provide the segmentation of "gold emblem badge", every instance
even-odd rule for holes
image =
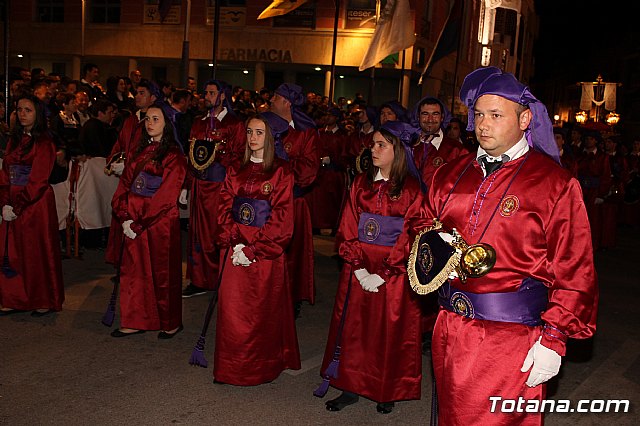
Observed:
[[[284,149],[286,153],[290,153],[290,152],[292,148],[292,147],[291,143],[287,143],[285,144],[284,145]]]
[[[138,175],[138,176],[134,182],[134,186],[137,190],[141,190],[145,188],[146,184],[144,177],[140,175]]]
[[[444,161],[442,157],[435,157],[432,162],[433,166],[437,168],[444,164]]]
[[[273,189],[272,184],[269,182],[264,182],[261,189],[262,194],[267,195],[271,193]]]
[[[519,199],[514,195],[507,195],[501,203],[500,208],[500,214],[504,217],[509,217],[513,215],[517,211],[519,207]]]

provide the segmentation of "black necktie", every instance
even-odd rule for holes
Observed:
[[[492,173],[500,168],[503,164],[502,160],[495,161],[491,162],[487,159],[489,158],[486,156],[480,159],[482,162],[484,166],[486,172],[486,176],[488,176]]]

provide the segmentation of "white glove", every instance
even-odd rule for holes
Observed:
[[[128,220],[123,222],[122,226],[124,235],[131,239],[135,239],[137,235],[131,228],[131,224],[133,223],[133,220]]]
[[[3,219],[8,222],[11,221],[15,220],[17,217],[13,210],[13,207],[8,205],[4,205],[2,209],[2,219]]]
[[[188,203],[187,193],[187,189],[182,189],[179,196],[178,201],[179,203],[183,205],[187,205]]]
[[[604,203],[604,199],[599,197],[597,198],[595,198],[594,203],[595,205],[599,205],[603,203]]]
[[[383,279],[377,274],[371,274],[363,279],[361,285],[365,291],[374,292],[378,292],[378,287],[385,283],[384,279]]]
[[[235,266],[242,266],[247,267],[252,263],[241,250],[237,252],[234,252],[232,256],[231,255],[232,263]]]
[[[321,158],[322,164],[325,165],[329,164],[330,162],[330,158],[329,156],[325,156]]]
[[[121,176],[124,170],[125,166],[124,162],[115,162],[111,164],[111,171],[117,176]]]
[[[561,356],[555,351],[544,346],[540,342],[541,336],[529,350],[521,369],[521,372],[527,372],[531,367],[531,371],[526,382],[527,386],[534,387],[547,381],[558,374],[561,364]]]
[[[252,263],[247,257],[242,250],[245,246],[244,244],[240,243],[235,245],[233,249],[232,260],[232,264],[235,266],[243,266],[247,267]]]
[[[370,274],[365,268],[361,268],[361,269],[356,270],[355,269],[354,274],[359,281],[362,282],[363,279],[370,275]]]

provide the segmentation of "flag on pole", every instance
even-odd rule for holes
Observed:
[[[409,0],[387,0],[379,15],[370,45],[360,65],[359,70],[362,71],[375,65],[383,59],[391,54],[396,53],[412,46],[415,41],[414,26],[410,16],[410,11]]]
[[[274,0],[258,17],[257,19],[264,19],[284,15],[294,10],[306,2],[308,0]]]
[[[462,31],[463,15],[463,8],[464,0],[455,0],[448,17],[441,31],[437,40],[436,45],[425,65],[418,84],[421,84],[424,76],[430,73],[432,67],[436,62],[449,54],[458,50],[459,39]]]

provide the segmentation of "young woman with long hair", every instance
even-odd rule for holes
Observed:
[[[141,140],[126,166],[112,201],[113,212],[123,227],[124,241],[120,267],[120,307],[121,315],[120,328],[110,333],[114,337],[123,337],[142,333],[147,330],[161,330],[158,339],[169,339],[182,330],[182,309],[181,286],[182,274],[179,214],[177,202],[186,172],[186,160],[176,139],[173,125],[162,106],[155,104],[147,108]]]
[[[341,243],[338,251],[344,262],[334,306],[328,341],[321,372],[324,380],[316,395],[323,396],[329,384],[343,391],[339,397],[326,402],[327,411],[337,411],[356,402],[362,396],[377,402],[377,411],[385,414],[391,412],[395,401],[419,399],[421,378],[420,313],[417,296],[409,286],[405,267],[410,247],[408,230],[412,219],[419,217],[422,195],[410,148],[412,139],[417,135],[418,129],[400,121],[388,121],[373,134],[372,165],[368,172],[356,176],[344,208],[338,233]]]
[[[43,104],[36,97],[24,96],[17,101],[16,124],[11,134],[0,172],[0,202],[2,206],[2,223],[0,227],[0,251],[3,263],[0,273],[0,316],[32,310],[32,316],[41,316],[62,309],[64,295],[58,222],[54,194],[48,181],[56,158],[56,148],[46,123]]]
[[[245,386],[256,385],[275,380],[284,369],[300,369],[300,359],[287,272],[285,249],[290,242],[293,230],[293,175],[286,161],[275,156],[275,139],[288,129],[288,123],[273,113],[266,112],[247,121],[247,142],[242,167],[229,171],[220,194],[220,205],[218,217],[219,241],[222,247],[221,266],[213,375],[217,382]]]

